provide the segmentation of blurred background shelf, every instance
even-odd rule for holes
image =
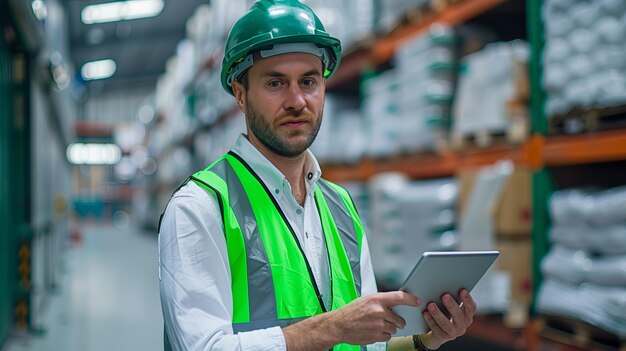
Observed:
[[[428,12],[421,16],[407,25],[401,26],[388,35],[377,41],[372,54],[374,62],[380,64],[389,60],[394,54],[398,47],[408,40],[417,36],[428,30],[429,26],[436,23],[446,24],[452,26],[460,24],[481,15],[506,2],[512,0],[460,0],[456,1],[448,1],[449,5],[442,9],[441,12]]]
[[[538,141],[533,140],[521,145],[502,145],[483,148],[473,148],[460,151],[447,151],[440,154],[432,153],[424,153],[409,155],[395,156],[391,158],[377,159],[366,159],[355,165],[325,164],[323,168],[324,177],[332,181],[341,182],[352,180],[366,181],[376,174],[386,172],[398,172],[406,175],[413,179],[425,179],[447,177],[453,176],[463,169],[490,165],[500,160],[508,159],[513,161],[517,166],[530,167],[533,162],[537,162],[537,157],[534,150]]]
[[[324,175],[330,180],[341,182],[351,180],[366,180],[378,173],[393,171],[401,172],[415,179],[424,179],[453,176],[460,170],[466,168],[474,168],[492,164],[499,160],[509,159],[519,166],[529,167],[537,169],[543,165],[550,167],[556,166],[579,165],[626,160],[626,131],[617,130],[611,131],[588,133],[579,135],[553,136],[547,138],[536,135],[522,145],[505,145],[468,149],[461,151],[447,151],[440,154],[434,153],[425,153],[410,155],[396,156],[392,158],[376,159],[366,159],[354,165],[324,164]]]
[[[558,166],[584,164],[613,161],[626,160],[626,130],[613,130],[615,131],[594,132],[577,135],[561,136],[553,136],[548,138],[544,152],[545,162],[547,166]]]
[[[387,63],[393,56],[397,49],[407,41],[427,31],[432,24],[445,24],[453,26],[467,21],[488,11],[501,4],[511,0],[458,0],[440,3],[449,4],[437,11],[427,4],[424,9],[414,10],[411,17],[406,19],[407,23],[399,24],[390,34],[376,35],[356,43],[353,47],[348,47],[348,53],[343,57],[340,67],[328,84],[329,89],[334,89],[358,78],[366,69]]]
[[[624,350],[624,321],[622,274],[613,266],[623,255],[626,172],[626,2],[615,0],[307,0],[331,34],[341,39],[344,51],[340,68],[328,82],[323,125],[311,149],[322,165],[324,177],[349,189],[365,225],[379,288],[394,289],[419,251],[495,248],[503,253],[493,276],[493,290],[475,291],[481,310],[467,336],[445,346],[445,350],[594,350]],[[58,327],[45,318],[46,307],[60,287],[64,253],[86,245],[107,247],[107,233],[136,236],[135,227],[149,230],[138,235],[149,251],[154,249],[158,219],[173,192],[192,172],[205,167],[229,149],[237,136],[246,130],[243,116],[219,81],[224,41],[234,21],[245,12],[253,0],[206,0],[164,1],[162,12],[152,18],[86,25],[81,19],[82,9],[101,0],[12,0],[0,2],[0,219],[8,225],[0,229],[0,286],[17,288],[0,290],[0,345],[14,335],[38,335]],[[112,164],[70,163],[68,144],[117,144],[120,158]],[[115,59],[117,71],[108,79],[87,80],[81,73],[84,63],[104,58]],[[103,225],[107,230],[87,230],[84,239],[81,228]],[[592,276],[580,267],[580,261],[591,265]],[[151,284],[139,295],[154,292]],[[157,335],[162,327],[144,334]],[[598,343],[596,336],[609,340]]]

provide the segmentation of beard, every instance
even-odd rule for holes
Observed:
[[[246,114],[249,129],[254,135],[263,145],[276,154],[286,157],[294,157],[299,155],[308,149],[315,139],[319,131],[323,116],[323,104],[318,116],[314,117],[302,111],[294,111],[283,117],[307,117],[313,128],[306,131],[307,134],[304,141],[294,142],[289,141],[287,137],[280,135],[272,126],[268,121],[254,106],[246,97],[247,104]],[[302,133],[300,130],[295,133]]]

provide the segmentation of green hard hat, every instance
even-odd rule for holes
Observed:
[[[317,55],[322,59],[324,66],[324,77],[329,78],[339,66],[341,54],[341,44],[339,40],[329,35],[320,20],[310,8],[296,0],[260,0],[255,3],[245,15],[238,20],[231,30],[226,42],[225,51],[221,72],[221,82],[224,89],[232,95],[232,82],[253,65],[253,52],[260,52],[263,58],[290,52],[304,52]]]

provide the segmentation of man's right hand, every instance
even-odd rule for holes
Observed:
[[[406,321],[392,310],[393,307],[400,305],[407,305],[417,307],[422,303],[417,297],[409,293],[401,291],[391,291],[362,297],[339,309],[330,313],[330,320],[341,342],[350,344],[363,345],[379,342],[389,341],[398,328],[402,329],[406,326]]]
[[[312,317],[283,329],[288,350],[326,350],[337,344],[344,343],[356,345],[365,345],[377,342],[384,342],[389,341],[398,328],[402,328],[407,324],[404,319],[392,311],[393,307],[400,305],[419,306],[421,302],[416,296],[402,291],[392,291],[361,297],[340,309]]]

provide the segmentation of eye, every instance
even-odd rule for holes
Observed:
[[[316,81],[314,79],[308,78],[304,78],[306,79],[303,79],[301,84],[305,86],[312,86],[316,84]]]
[[[267,83],[268,86],[272,88],[277,88],[281,86],[283,84],[280,81],[276,80],[272,80]]]

